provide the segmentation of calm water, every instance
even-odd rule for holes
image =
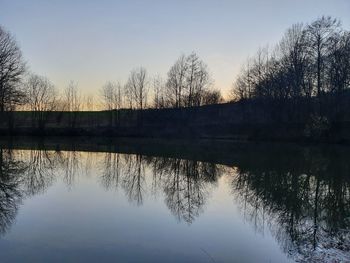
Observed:
[[[104,262],[283,262],[306,261],[345,262],[350,260],[350,149],[338,146],[318,147],[271,144],[259,144],[207,143],[124,141],[120,142],[66,141],[47,141],[38,143],[28,140],[2,142],[0,152],[0,262]]]

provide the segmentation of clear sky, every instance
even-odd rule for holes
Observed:
[[[108,80],[126,81],[130,69],[143,65],[151,75],[161,74],[165,78],[168,70],[180,54],[195,51],[208,65],[215,81],[215,86],[225,92],[229,90],[241,64],[261,46],[272,45],[278,41],[289,26],[297,22],[309,22],[323,15],[330,15],[342,20],[344,28],[350,30],[350,0],[245,0],[237,1],[211,0],[172,0],[138,0],[113,1],[101,0],[0,0],[0,24],[13,33],[20,45],[31,71],[48,77],[60,88],[64,88],[70,80],[76,81],[83,92],[94,93]]]

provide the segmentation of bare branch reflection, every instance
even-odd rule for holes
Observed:
[[[126,166],[124,172],[123,180],[122,182],[122,186],[125,191],[127,195],[129,200],[136,203],[137,205],[141,205],[143,202],[143,197],[145,189],[144,185],[145,183],[145,165],[144,158],[140,155],[125,155],[126,161]]]
[[[256,165],[252,162],[249,167],[241,167],[234,170],[232,177],[232,192],[236,200],[240,200],[241,208],[246,220],[252,224],[255,230],[262,233],[268,228],[279,242],[284,252],[299,261],[307,262],[326,261],[333,261],[332,253],[339,254],[346,258],[350,251],[350,223],[349,219],[350,211],[350,168],[346,160],[340,160],[336,158],[327,158],[323,155],[306,151],[303,156],[304,166],[278,166],[274,160],[267,160],[264,164]],[[339,172],[334,175],[334,169]]]
[[[184,221],[190,224],[196,219],[203,210],[203,207],[209,195],[210,189],[215,185],[217,178],[221,175],[223,170],[218,165],[196,161],[171,158],[143,156],[139,155],[123,155],[108,152],[104,154],[101,182],[106,189],[118,189],[119,185],[124,190],[130,202],[134,202],[138,205],[143,204],[143,195],[148,194],[156,196],[161,192],[165,194],[165,201],[172,214],[176,217],[178,221]],[[146,177],[147,170],[152,177],[152,181],[148,187]]]
[[[81,156],[79,152],[73,151],[67,151],[62,154],[63,160],[62,164],[64,168],[64,180],[67,185],[67,186],[71,188],[74,184],[76,175],[80,168],[80,164]]]
[[[12,150],[6,150],[0,149],[0,236],[6,232],[12,224],[15,219],[19,206],[23,199],[24,195],[20,188],[21,182],[21,177],[18,177],[18,174],[22,174],[25,169],[25,165],[22,162],[15,160],[12,154]]]
[[[52,183],[54,179],[54,175],[53,171],[54,167],[54,159],[53,153],[43,150],[31,150],[29,154],[29,159],[27,163],[26,168],[25,174],[23,177],[23,181],[26,188],[26,192],[30,195],[34,195],[38,193],[43,193]]]
[[[137,154],[125,154],[117,153],[117,149],[109,148],[110,151],[102,153],[89,153],[74,151],[52,151],[44,150],[8,150],[0,149],[0,234],[5,234],[13,222],[20,205],[24,199],[46,191],[55,181],[62,180],[69,189],[73,186],[80,173],[91,174],[98,177],[101,186],[108,190],[122,191],[129,202],[139,206],[148,201],[150,197],[162,199],[173,216],[180,222],[191,224],[204,212],[213,189],[218,186],[218,181],[222,176],[229,181],[235,201],[239,205],[245,220],[250,222],[255,231],[263,234],[267,231],[271,232],[285,253],[297,261],[332,261],[332,253],[339,253],[344,261],[349,260],[350,250],[350,168],[348,162],[348,155],[338,150],[324,151],[307,148],[289,150],[285,149],[283,154],[272,149],[262,152],[247,149],[232,156],[236,164],[234,168],[209,162],[171,157],[159,157]]]
[[[104,154],[103,168],[101,182],[102,180],[102,185],[107,189],[115,188],[116,190],[118,187],[121,174],[121,163],[120,165],[121,159],[121,154],[117,153],[108,152]]]
[[[163,170],[167,171],[167,176],[163,176],[163,188],[166,195],[166,204],[174,215],[179,221],[183,220],[190,224],[203,212],[203,207],[209,195],[209,191],[212,185],[211,184],[215,182],[220,173],[218,168],[214,168],[212,164],[189,160],[173,159],[164,159],[160,165]]]

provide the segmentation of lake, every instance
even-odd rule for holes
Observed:
[[[271,143],[237,143],[225,141],[173,141],[129,139],[53,138],[42,140],[30,138],[0,139],[0,262],[7,262],[250,262],[350,262],[350,147],[323,145],[319,146]]]

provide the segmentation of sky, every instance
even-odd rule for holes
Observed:
[[[226,96],[242,64],[261,47],[272,46],[278,42],[287,28],[298,22],[308,23],[323,15],[330,15],[341,20],[344,28],[350,31],[350,0],[244,0],[238,1],[210,0],[132,0],[118,1],[98,0],[0,0],[0,24],[14,35],[21,48],[30,71],[47,77],[60,89],[65,88],[71,80],[76,82],[80,90],[86,94],[95,94],[108,81],[126,82],[129,73],[133,68],[141,66],[146,68],[150,76],[159,75],[165,78],[168,70],[181,54],[188,54],[195,51],[208,66],[213,79],[215,88],[221,89]]]

